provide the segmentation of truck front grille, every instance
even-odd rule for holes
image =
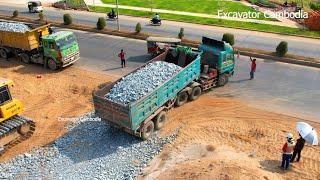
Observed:
[[[79,59],[80,55],[80,52],[78,51],[74,53],[72,53],[66,57],[63,58],[63,63],[67,63],[71,61],[75,61],[75,60]]]

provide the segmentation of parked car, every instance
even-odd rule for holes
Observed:
[[[28,4],[28,9],[30,13],[43,12],[43,7],[40,1],[29,1]]]

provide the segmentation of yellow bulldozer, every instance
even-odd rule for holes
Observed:
[[[22,102],[12,97],[10,92],[10,88],[13,87],[13,81],[1,78],[0,79],[0,155],[4,153],[8,149],[21,141],[26,139],[32,135],[35,129],[35,123],[31,120],[27,118],[19,115],[24,111]]]

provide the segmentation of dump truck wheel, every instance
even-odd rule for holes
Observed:
[[[227,85],[228,79],[228,78],[224,73],[223,76],[222,74],[220,78],[219,76],[218,85],[219,87],[224,86],[226,83]]]
[[[142,131],[142,139],[146,140],[150,138],[154,131],[154,125],[153,121],[150,121],[148,122],[143,126]]]
[[[0,57],[6,59],[8,59],[8,54],[5,49],[0,49]]]
[[[198,86],[193,88],[191,93],[189,97],[189,101],[190,99],[192,101],[197,99],[201,95],[202,91],[200,87]]]
[[[52,59],[48,59],[47,64],[49,69],[52,70],[57,70],[57,63]]]
[[[165,111],[161,111],[156,117],[154,121],[155,130],[159,130],[163,127],[166,120],[166,113]]]
[[[23,53],[23,54],[20,55],[21,61],[24,63],[29,64],[30,62],[30,58],[28,54]]]
[[[177,99],[176,100],[175,105],[179,107],[180,106],[181,106],[186,103],[188,99],[188,95],[186,91],[185,91],[183,92],[182,92],[177,95]]]

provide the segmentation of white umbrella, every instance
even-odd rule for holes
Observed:
[[[303,138],[309,143],[313,145],[318,145],[318,136],[314,128],[307,123],[303,122],[299,122],[296,124],[296,128],[299,133],[301,136]]]

